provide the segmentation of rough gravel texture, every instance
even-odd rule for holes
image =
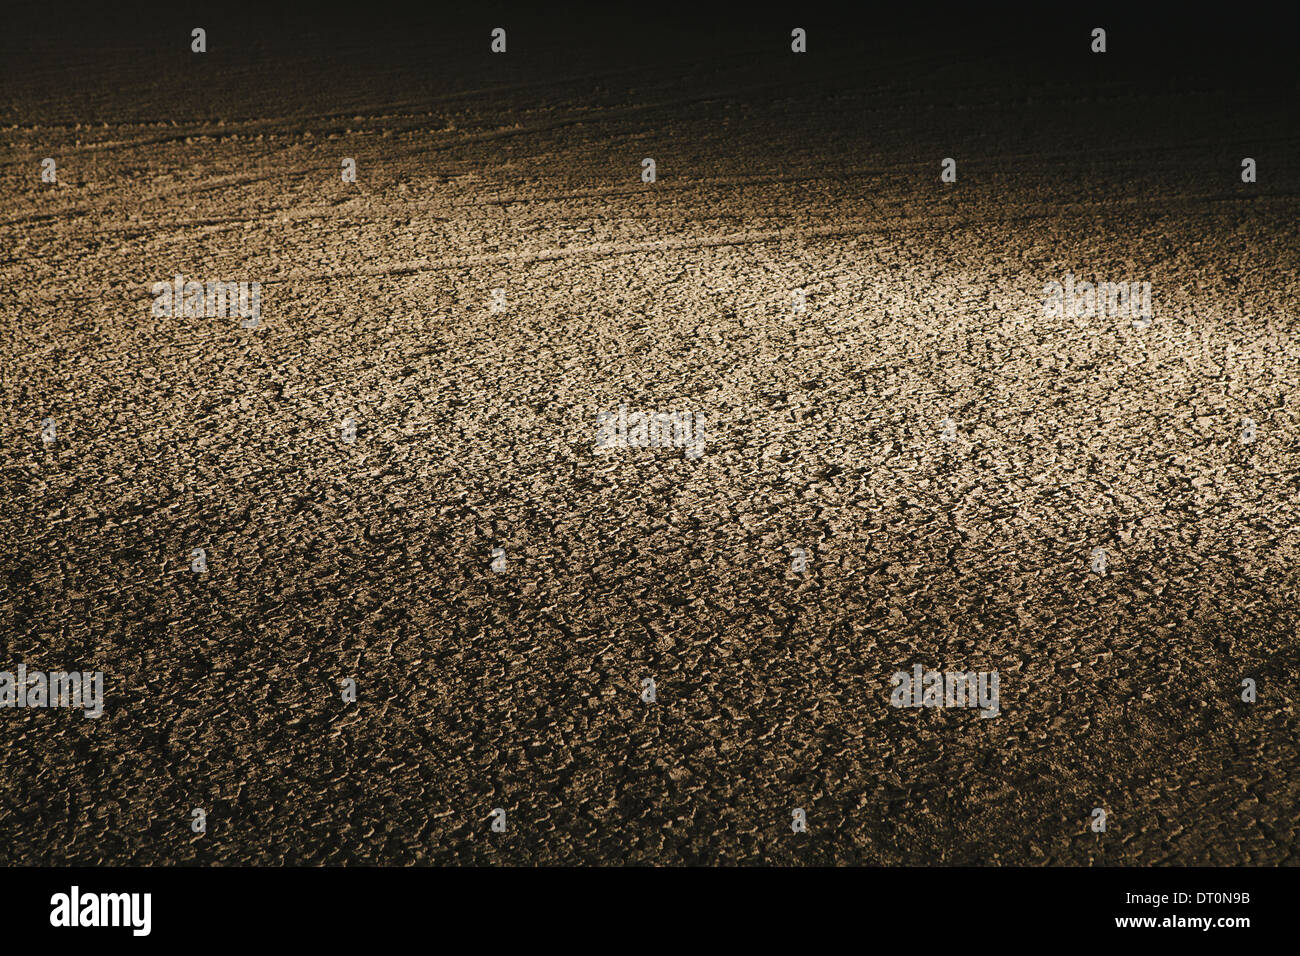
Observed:
[[[354,29],[263,16],[209,28],[209,53],[190,54],[188,15],[78,30],[24,20],[7,37],[0,107],[0,668],[103,670],[107,701],[98,721],[64,710],[0,710],[0,863],[1295,864],[1298,860],[1300,453],[1296,81],[1172,71],[1118,45],[1109,60],[1051,32],[1021,57],[961,33],[856,34],[810,25],[809,54],[791,54],[788,17],[691,33],[670,22],[511,20],[507,55],[488,53],[490,18],[444,29],[431,17]],[[889,707],[890,674],[913,667],[999,672],[1002,714]],[[706,414],[709,444],[698,461],[674,447],[595,452],[596,414],[619,407]],[[153,317],[151,285],[174,277],[261,282],[263,320]],[[1043,286],[1064,276],[1151,284],[1155,319],[1044,317]],[[58,185],[39,181],[44,156],[58,160]],[[1258,160],[1259,183],[1240,182],[1243,156]],[[958,182],[940,182],[941,158],[957,159]],[[208,573],[190,572],[193,547],[207,549]],[[358,183],[341,182],[341,158],[356,158]],[[190,831],[193,807],[207,809],[207,834]],[[792,808],[806,809],[809,832],[791,832]],[[1088,829],[1095,807],[1109,811],[1106,833]],[[641,182],[642,158],[656,158],[658,181]]]

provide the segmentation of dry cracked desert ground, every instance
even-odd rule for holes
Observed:
[[[0,669],[103,671],[103,716],[29,707],[0,710],[0,863],[173,864],[1297,864],[1300,374],[1295,75],[1200,70],[1207,60],[1111,29],[1109,53],[1090,54],[1086,18],[1029,46],[965,31],[855,32],[810,22],[807,54],[790,51],[794,15],[710,24],[592,16],[510,18],[506,54],[489,51],[495,15],[361,20],[351,25],[258,13],[208,23],[207,53],[190,52],[192,17],[49,19],[29,11],[4,38],[0,154]],[[998,673],[999,710],[891,707],[891,674],[924,669]],[[260,320],[155,315],[153,285],[186,280],[259,282]],[[597,449],[597,415],[619,410],[696,414],[704,446]],[[1049,314],[1044,289],[1073,280],[1150,283],[1153,316]]]

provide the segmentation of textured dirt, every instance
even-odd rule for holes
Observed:
[[[808,55],[789,53],[790,17],[699,31],[602,19],[510,21],[508,53],[492,56],[485,19],[448,29],[427,18],[353,29],[270,17],[213,26],[207,55],[189,53],[190,15],[106,22],[89,31],[25,20],[5,38],[0,162],[0,666],[104,671],[105,715],[0,709],[0,863],[771,863],[1296,864],[1300,450],[1295,77],[1203,75],[1124,49],[1092,58],[1076,24],[1016,57],[963,32],[853,35],[811,24]],[[708,446],[698,461],[671,447],[596,453],[596,413],[619,406],[708,415]],[[890,674],[913,667],[999,672],[1002,714],[889,707]],[[1045,318],[1043,284],[1065,275],[1151,283],[1155,320]],[[151,285],[175,276],[261,282],[263,320],[153,317]],[[1258,160],[1259,183],[1240,182],[1243,156]],[[57,158],[58,185],[39,181],[45,156]],[[207,549],[208,573],[190,572],[192,547]],[[940,182],[941,158],[957,159],[958,182]],[[358,183],[341,182],[341,158],[356,158]],[[207,833],[190,831],[193,807],[207,809]],[[791,832],[793,807],[807,810],[808,833]],[[1088,828],[1095,807],[1109,811],[1105,834]],[[642,158],[656,158],[658,181],[640,181]],[[507,832],[490,831],[494,807],[508,810]]]

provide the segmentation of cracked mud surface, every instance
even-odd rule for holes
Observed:
[[[1042,51],[1019,64],[956,37],[898,43],[810,29],[810,54],[790,55],[787,23],[738,25],[734,42],[603,22],[511,25],[509,53],[493,58],[482,23],[447,32],[406,23],[340,38],[267,18],[238,51],[214,28],[204,57],[188,53],[188,18],[117,33],[14,30],[0,105],[0,329],[0,668],[103,670],[106,712],[96,721],[66,710],[0,710],[0,863],[765,863],[1296,864],[1300,447],[1295,80],[1230,88],[1116,53],[1113,77],[1087,56]],[[705,413],[709,443],[698,461],[671,447],[595,452],[595,415],[619,407]],[[913,667],[999,672],[1002,713],[889,707],[890,674]],[[153,317],[151,285],[175,277],[261,282],[263,319]],[[1151,284],[1155,319],[1043,317],[1043,285],[1065,276]],[[1259,160],[1260,183],[1240,182],[1242,156]],[[44,156],[57,158],[59,184],[39,182]],[[958,182],[940,183],[939,160],[957,158]],[[358,183],[341,182],[340,158],[356,158]],[[791,808],[807,810],[808,833],[791,833]],[[189,571],[193,547],[206,548],[208,573]],[[207,809],[208,833],[190,832],[193,807]],[[658,181],[640,182],[641,158],[656,158]],[[507,833],[490,832],[492,808],[507,809]],[[1108,810],[1106,834],[1087,827],[1095,807]]]

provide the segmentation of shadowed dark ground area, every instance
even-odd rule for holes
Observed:
[[[581,11],[369,14],[152,13],[21,10],[0,45],[0,668],[103,670],[105,715],[0,708],[0,863],[1296,864],[1300,495],[1296,82],[1267,23],[1205,24],[1107,14],[842,21],[831,11],[704,19],[680,11],[642,19]],[[674,447],[596,452],[596,414],[620,406],[706,415],[709,443],[698,461]],[[890,674],[913,667],[999,672],[1002,713],[890,707]],[[1043,285],[1068,273],[1089,281],[1150,282],[1154,319],[1045,317]],[[186,278],[261,282],[263,319],[155,317],[151,285]],[[1095,25],[1109,27],[1108,54],[1087,52]],[[208,28],[208,53],[189,53],[191,27]],[[808,29],[808,54],[789,52],[794,25]],[[509,31],[505,56],[487,49],[496,25]],[[57,159],[58,184],[40,182],[42,158]],[[1241,183],[1241,158],[1258,161],[1259,182]],[[356,158],[357,183],[341,182],[341,158]],[[207,574],[189,570],[194,547],[207,549]],[[206,808],[207,834],[190,831],[193,807]],[[940,182],[942,158],[957,159],[957,182]],[[1107,832],[1088,829],[1094,807],[1108,810]],[[794,807],[807,810],[808,833],[790,831]],[[489,830],[494,807],[508,811],[507,832]]]

